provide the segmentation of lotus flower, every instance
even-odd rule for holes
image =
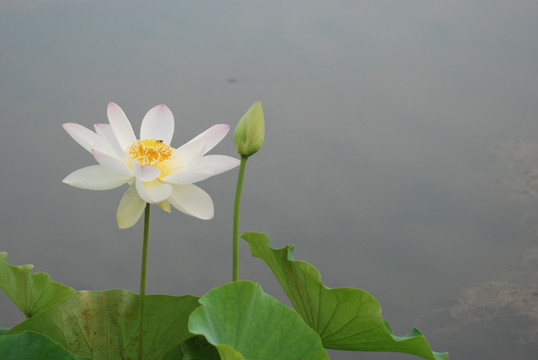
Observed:
[[[75,170],[62,181],[78,188],[94,190],[104,190],[117,188],[124,184],[130,185],[120,201],[117,213],[118,228],[129,228],[136,223],[142,214],[147,203],[156,204],[163,210],[170,212],[172,206],[189,215],[202,219],[212,219],[214,214],[214,207],[211,198],[204,190],[193,184],[231,169],[239,165],[239,160],[232,157],[221,155],[205,155],[223,139],[230,129],[229,125],[221,124],[213,126],[179,148],[174,148],[170,145],[174,129],[174,118],[169,108],[164,105],[159,105],[149,110],[142,121],[139,140],[135,135],[130,122],[121,108],[117,104],[110,102],[107,109],[109,124],[96,124],[94,132],[78,124],[66,122],[63,126],[70,136],[93,155],[99,164]]]

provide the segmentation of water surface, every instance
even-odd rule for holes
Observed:
[[[397,336],[419,327],[435,351],[449,351],[453,359],[535,359],[538,343],[537,328],[538,304],[537,279],[538,259],[536,197],[538,126],[538,45],[537,3],[490,0],[438,2],[408,1],[274,1],[264,4],[241,1],[222,2],[64,1],[9,1],[0,4],[0,82],[1,250],[7,251],[11,264],[34,264],[37,271],[46,271],[54,279],[78,289],[126,288],[137,292],[142,223],[126,231],[115,228],[115,210],[125,188],[104,192],[81,191],[60,182],[72,171],[95,161],[61,129],[61,123],[76,122],[87,126],[106,121],[106,104],[113,100],[123,108],[137,129],[146,110],[162,102],[170,107],[177,119],[173,145],[178,146],[217,122],[234,124],[258,97],[264,105],[267,130],[265,147],[248,162],[241,230],[268,232],[274,247],[294,244],[296,258],[317,265],[327,287],[351,286],[367,290],[378,299]],[[152,212],[149,257],[148,293],[192,294],[200,296],[213,287],[231,280],[231,222],[235,175],[233,171],[199,184],[215,199],[216,217],[208,222],[176,213]],[[263,262],[250,258],[246,243],[241,244],[240,278],[261,282],[265,290],[285,302],[284,295]],[[396,354],[330,352],[333,359],[410,359],[415,357]],[[1,293],[0,325],[10,327],[22,319]],[[231,135],[213,153],[234,154]]]

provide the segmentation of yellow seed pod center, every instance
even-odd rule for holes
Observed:
[[[128,152],[129,158],[137,161],[144,166],[155,166],[164,161],[171,159],[174,153],[174,149],[161,140],[151,139],[146,139],[142,140],[138,140],[129,147]]]

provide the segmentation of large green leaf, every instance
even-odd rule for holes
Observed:
[[[201,307],[193,311],[189,320],[189,330],[194,334],[204,335],[210,343],[216,346],[222,360],[252,360],[311,359],[316,360],[329,359],[327,354],[323,348],[319,336],[299,317],[296,312],[282,304],[269,295],[263,292],[260,285],[246,281],[238,281],[215,288],[199,299]]]
[[[236,350],[231,346],[227,344],[222,344],[218,346],[218,350],[222,360],[246,360],[240,352]],[[260,358],[256,358],[254,359],[258,359]]]
[[[19,324],[10,330],[8,335],[28,330],[42,333],[60,344],[70,352],[79,356],[97,359],[133,359],[137,357],[139,338],[139,296],[126,290],[112,290],[108,291],[78,291],[53,307]],[[164,295],[150,295],[146,297],[144,335],[144,360],[160,359],[192,335],[188,332],[187,325],[189,314],[199,305],[196,297],[187,295],[179,297]]]
[[[31,274],[33,265],[12,266],[8,264],[7,256],[7,252],[0,252],[0,287],[27,317],[31,317],[45,310],[74,293],[76,291],[69,287],[51,280],[48,274],[40,272]]]
[[[190,338],[174,349],[161,359],[164,360],[219,360],[221,359],[217,350],[214,346],[207,342],[204,336],[197,335]]]
[[[246,233],[241,236],[248,242],[252,255],[265,261],[277,278],[296,310],[301,316],[320,336],[325,347],[330,349],[364,351],[380,351],[408,353],[431,360],[443,360],[448,359],[448,353],[436,353],[431,350],[425,338],[417,329],[413,329],[410,333],[403,337],[395,336],[388,322],[384,321],[381,315],[381,307],[375,298],[363,290],[352,288],[345,288],[329,289],[323,285],[319,271],[309,263],[293,260],[293,246],[287,246],[281,249],[274,249],[269,246],[269,240],[267,234],[255,233]]]
[[[39,359],[42,360],[83,360],[83,359],[66,351],[62,346],[43,335],[33,332],[26,331],[19,334],[9,335],[4,335],[0,336],[0,359],[5,360]]]

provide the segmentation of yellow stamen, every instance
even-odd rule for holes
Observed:
[[[129,158],[137,161],[144,166],[158,166],[161,162],[172,159],[175,150],[161,140],[151,139],[145,139],[143,140],[138,140],[129,147],[128,152]]]

